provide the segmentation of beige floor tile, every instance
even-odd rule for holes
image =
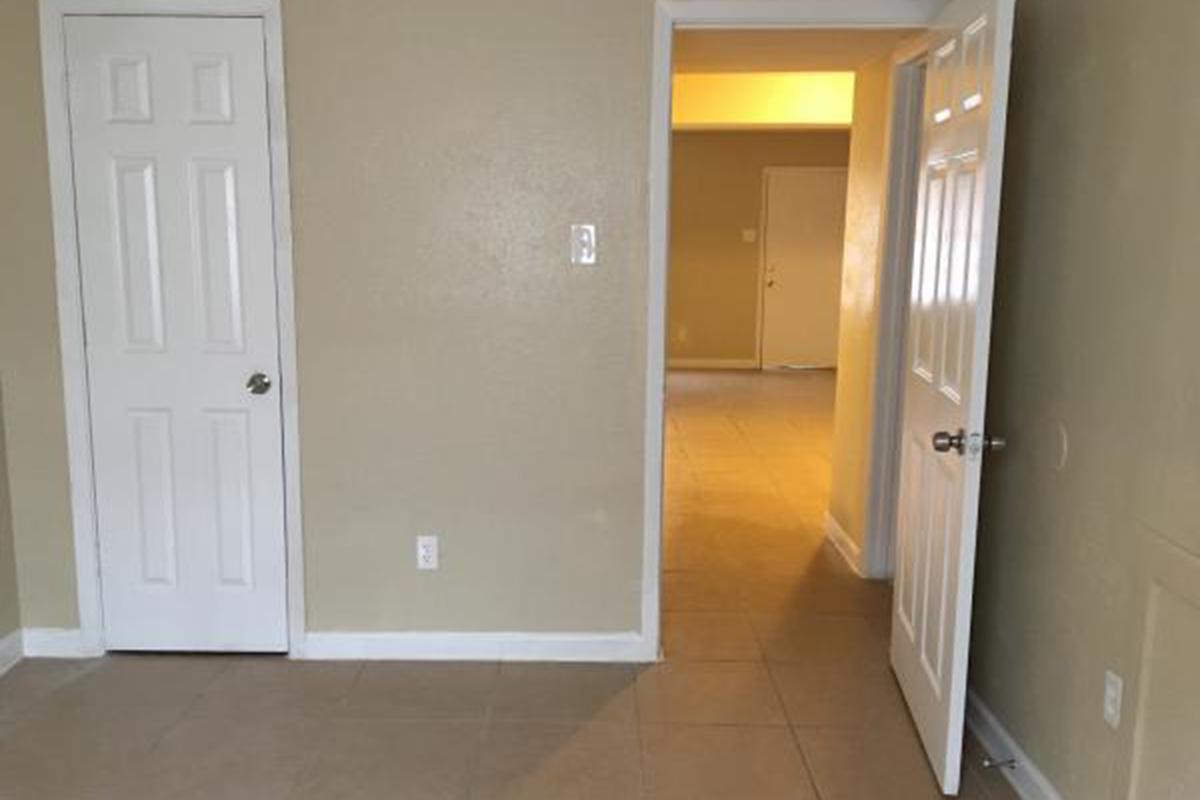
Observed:
[[[662,576],[662,607],[664,611],[740,611],[743,607],[737,578],[732,578],[728,573],[701,571],[665,571]]]
[[[237,661],[211,684],[189,710],[189,715],[222,716],[242,718],[301,716],[318,717],[338,710],[345,701],[363,665],[358,662],[333,662],[293,661],[281,658],[245,658]]]
[[[764,665],[752,662],[665,662],[646,668],[637,679],[637,696],[640,719],[644,722],[657,723],[730,724],[755,725],[782,725],[786,719],[775,689]]]
[[[291,797],[295,800],[377,800],[395,798],[407,800],[457,800],[468,797],[470,776],[483,738],[483,724],[458,722],[410,722],[390,720],[343,720],[329,723],[324,743],[315,759],[304,770]]]
[[[646,775],[646,796],[652,800],[768,800],[781,799],[816,800],[816,794],[790,732],[784,728],[725,726],[665,725],[647,724],[642,726],[642,735]]]
[[[489,727],[472,784],[471,797],[476,800],[613,800],[638,797],[642,781],[638,729],[632,725],[597,722],[574,724],[518,722],[493,722]]]
[[[636,714],[634,685],[636,676],[632,668],[625,665],[601,664],[501,664],[490,712],[494,720],[515,720],[561,722],[605,721],[619,723],[633,723]]]
[[[889,668],[883,663],[855,667],[831,659],[815,658],[797,663],[774,663],[769,668],[782,699],[791,725],[826,727],[852,727],[887,724],[907,724],[908,713],[899,688]]]
[[[890,800],[942,800],[942,795],[929,766],[915,730],[909,725],[885,725],[865,728],[795,728],[796,734],[822,800],[863,800],[867,798],[886,798]],[[971,776],[960,795],[961,800],[988,800],[980,784]]]
[[[485,717],[498,674],[498,665],[494,663],[368,662],[363,668],[345,701],[336,713],[340,716],[362,719],[457,720],[481,720]]]
[[[739,612],[666,612],[662,616],[663,650],[666,658],[672,660],[711,661],[756,661],[762,658],[754,630],[747,616]]]
[[[148,708],[160,713],[170,714],[187,708],[232,664],[236,657],[221,656],[159,655],[116,655],[108,657],[52,695],[44,705],[48,712],[55,713],[68,710],[89,711],[119,715],[127,708]]]
[[[99,659],[80,660],[32,658],[20,661],[0,678],[0,719],[10,719],[35,706],[56,691],[100,665],[103,661]]]
[[[243,797],[258,800],[282,800],[289,797],[304,768],[322,751],[326,721],[297,718],[266,718],[255,720],[218,717],[190,717],[176,724],[149,754],[144,763],[130,775],[128,797],[167,798],[174,800],[238,800]]]
[[[847,668],[860,666],[883,665],[888,663],[888,641],[881,631],[864,616],[834,616],[799,614],[750,615],[767,660],[780,662],[801,661],[818,658],[843,664]]]
[[[128,797],[129,778],[142,766],[154,746],[180,718],[177,709],[164,710],[143,704],[126,707],[107,706],[102,710],[95,706],[36,711],[30,714],[0,746],[0,797],[4,800],[66,800]]]

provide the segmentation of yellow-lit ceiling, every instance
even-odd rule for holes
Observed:
[[[796,71],[792,72],[677,72],[673,77],[672,120],[674,129],[772,129],[845,128],[852,123],[855,73],[851,71]]]

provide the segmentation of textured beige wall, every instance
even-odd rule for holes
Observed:
[[[760,243],[745,243],[742,238],[742,229],[759,230],[762,199],[762,169],[767,166],[845,166],[850,136],[847,131],[808,131],[804,132],[678,132],[673,135],[670,259],[668,286],[668,353],[670,358],[723,359],[754,359],[756,350]]]
[[[1123,798],[1135,724],[1143,723],[1143,743],[1173,743],[1146,762],[1158,779],[1131,795],[1138,800],[1200,796],[1196,744],[1200,739],[1200,702],[1194,679],[1200,672],[1200,611],[1194,587],[1200,586],[1200,451],[1196,437],[1200,405],[1200,312],[1200,227],[1195,220],[1200,203],[1200,99],[1193,86],[1200,69],[1200,4],[1182,0],[1132,4],[1123,0],[1065,0],[1019,3],[999,258],[988,426],[1010,438],[1010,448],[985,468],[971,683],[1067,798]],[[1101,719],[1104,669],[1126,676],[1122,730],[1114,734]],[[1155,618],[1147,620],[1147,599],[1154,584],[1164,586]],[[1140,685],[1143,652],[1154,668],[1148,687]],[[1191,602],[1180,599],[1183,585],[1193,586]]]
[[[288,0],[284,19],[294,206],[304,514],[310,627],[318,629],[630,630],[640,628],[648,128],[652,5],[644,0],[520,0],[499,10],[480,3]],[[567,232],[572,222],[595,222],[600,233],[598,269],[571,269]],[[442,570],[418,574],[414,569],[414,536],[430,531],[442,536]]]
[[[0,638],[21,627],[20,613],[11,512],[10,496],[7,477],[7,458],[3,425],[0,425]],[[0,376],[0,420],[3,420],[3,407],[2,376]]]
[[[832,479],[829,512],[842,528],[860,547],[864,542],[867,511],[869,453],[873,428],[873,398],[879,307],[878,287],[882,245],[881,215],[886,193],[886,134],[890,87],[890,58],[884,58],[863,67],[857,73],[853,125],[849,161],[846,227],[838,342],[839,362],[832,453]]]
[[[5,403],[2,420],[6,429],[13,524],[25,627],[75,627],[77,620],[62,384],[58,346],[54,265],[41,82],[36,0],[8,0],[0,5],[0,371]]]

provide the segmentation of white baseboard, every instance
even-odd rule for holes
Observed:
[[[23,650],[25,657],[70,658],[87,658],[99,656],[102,652],[86,645],[81,629],[39,628],[27,628],[22,631]]]
[[[733,359],[693,358],[669,358],[667,364],[668,369],[718,369],[757,370],[760,366],[758,360],[753,358]]]
[[[966,721],[968,727],[975,735],[990,757],[997,760],[1015,759],[1014,768],[997,768],[1022,800],[1062,800],[1062,796],[994,715],[973,691],[968,691],[968,703]]]
[[[854,572],[860,577],[865,577],[861,566],[862,560],[861,548],[855,543],[830,512],[826,511],[824,519],[824,525],[826,536]]]
[[[22,631],[16,630],[0,638],[0,677],[7,672],[20,661],[23,656]]]
[[[308,632],[301,649],[292,653],[293,658],[312,660],[362,659],[367,660],[559,661],[623,662],[646,663],[657,660],[658,654],[640,633],[586,634],[479,632]]]

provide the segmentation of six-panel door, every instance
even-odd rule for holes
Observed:
[[[275,264],[262,21],[257,20],[154,17],[71,17],[66,21],[71,125],[86,337],[105,637],[108,649],[286,651],[286,591],[281,418],[278,390],[251,395],[245,383],[257,371],[278,382]]]
[[[892,663],[934,769],[945,793],[957,792],[960,777],[986,383],[1012,8],[1012,0],[951,0],[934,27],[934,45],[927,62],[920,180],[914,233],[897,528],[897,553],[891,645]],[[938,432],[960,437],[956,447],[940,450],[933,445]]]

